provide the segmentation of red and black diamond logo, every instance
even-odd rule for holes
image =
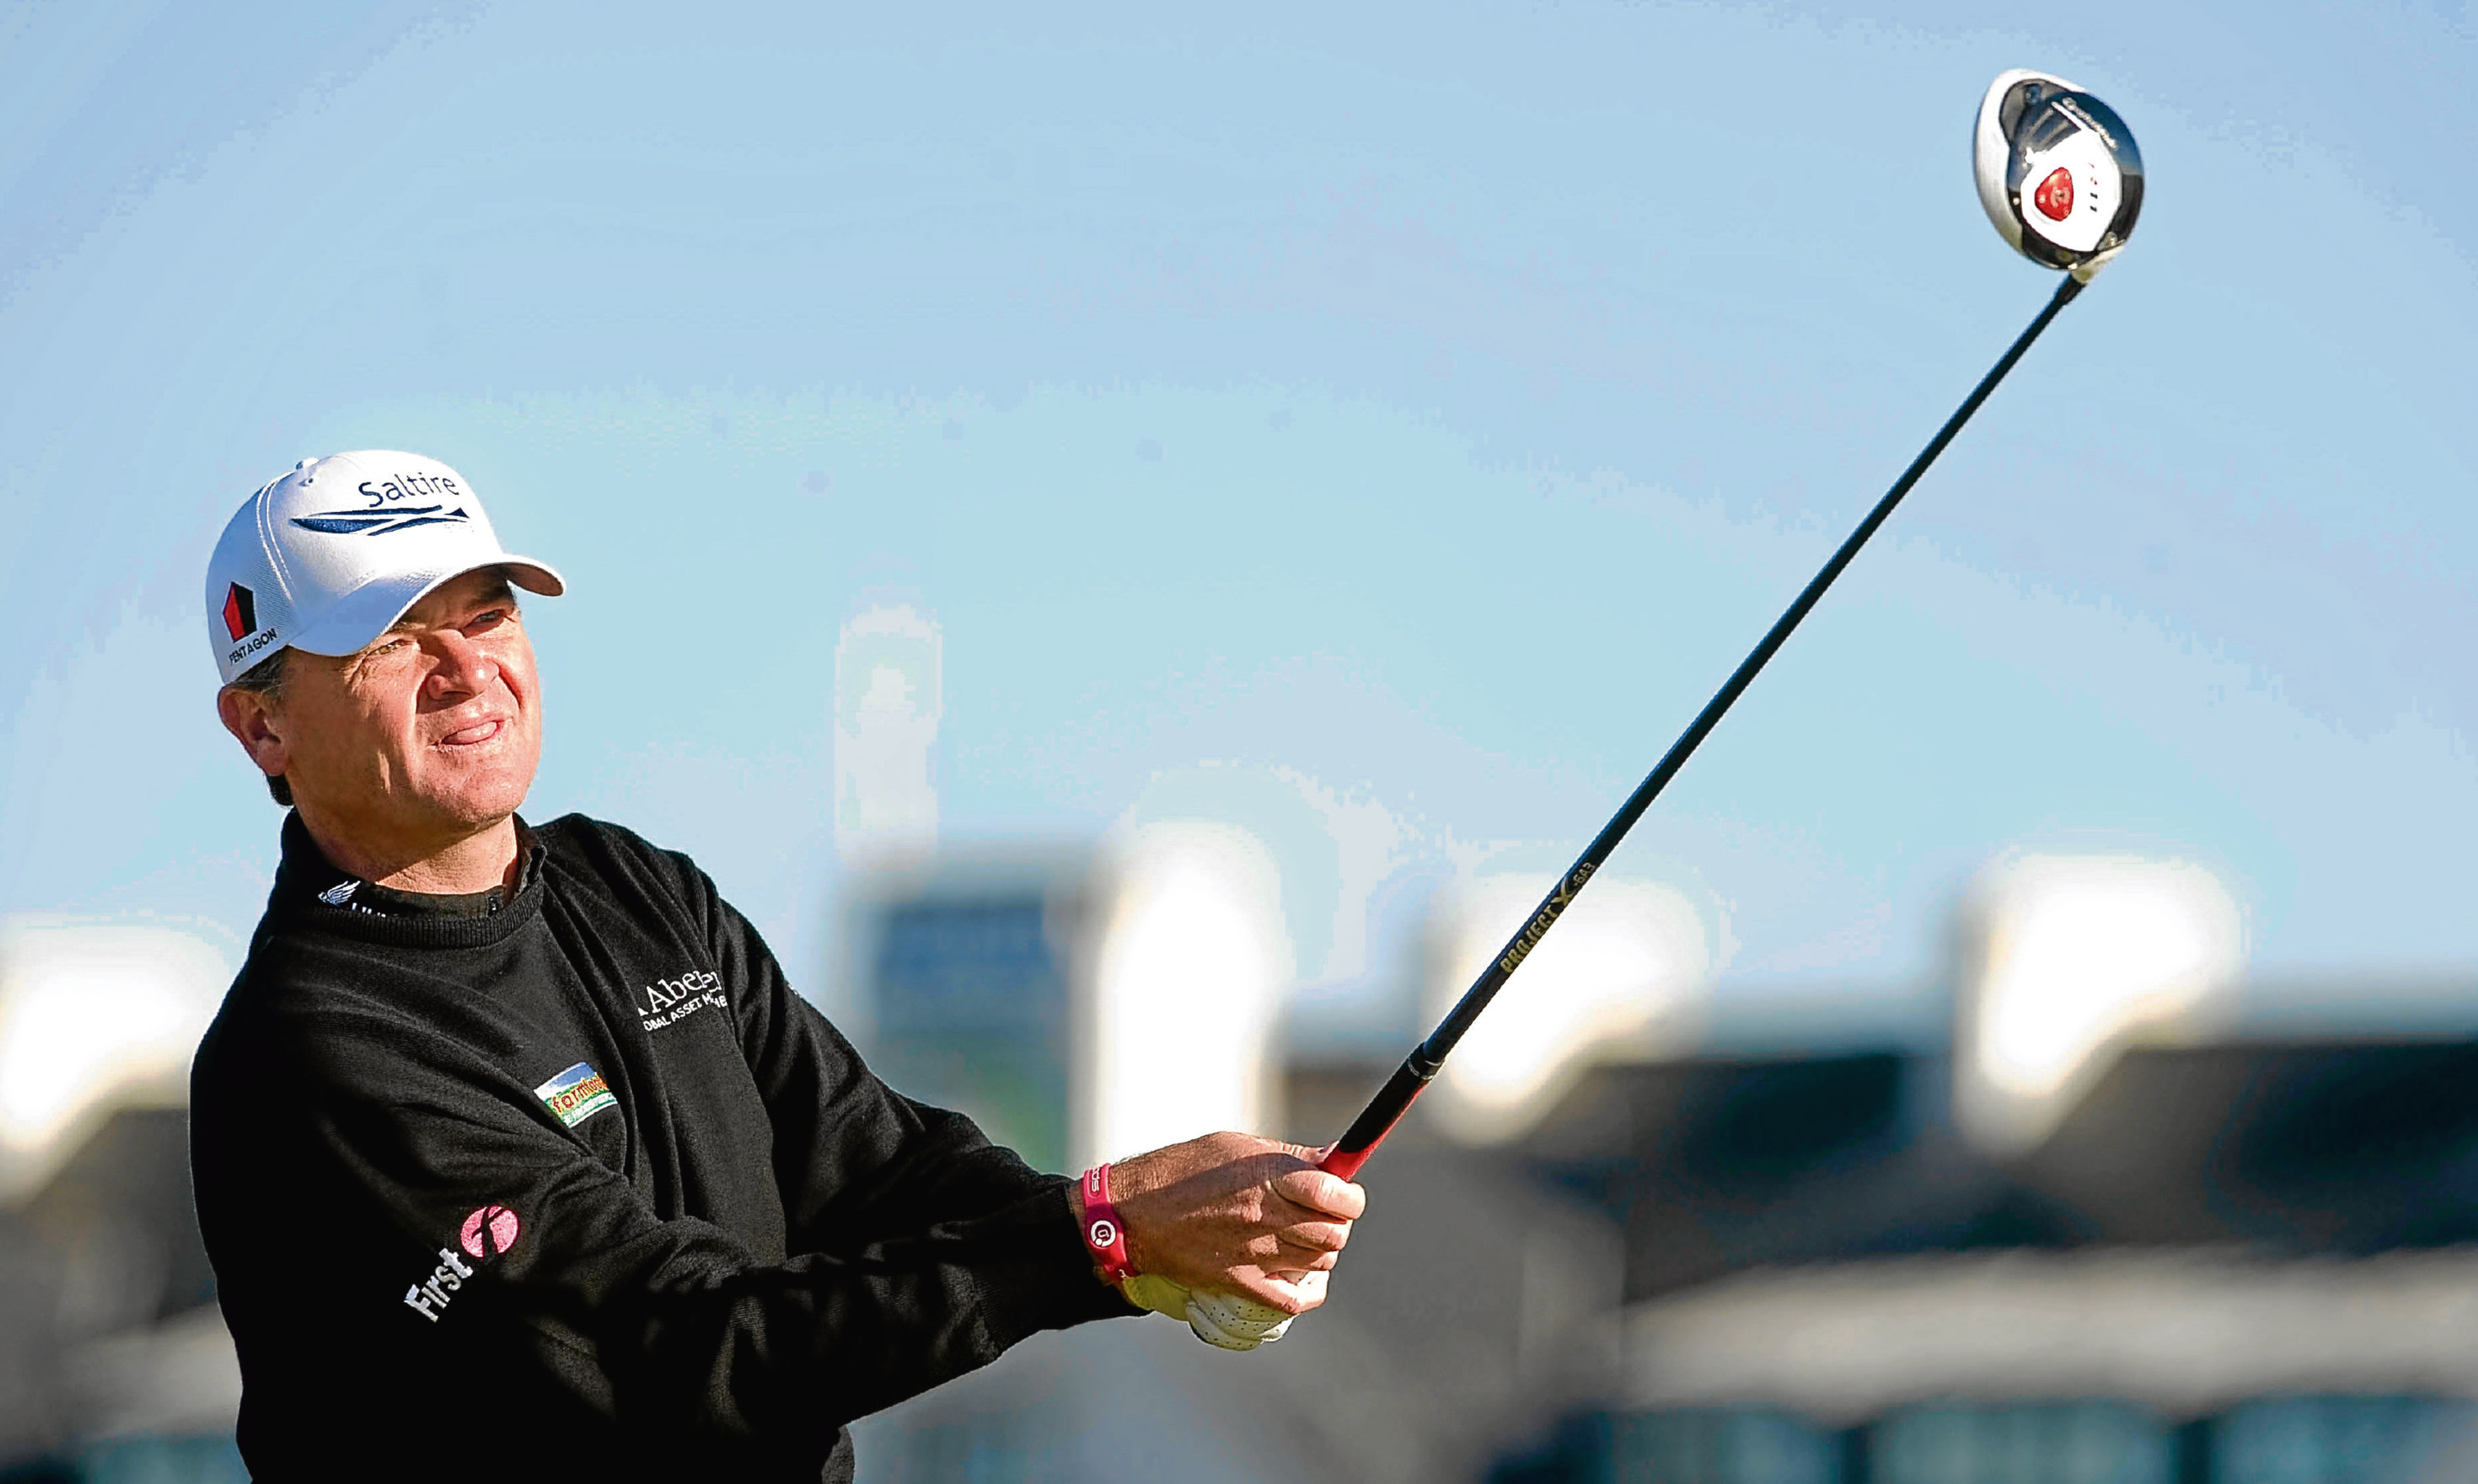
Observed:
[[[222,609],[222,616],[231,639],[239,641],[257,631],[258,626],[255,615],[254,594],[245,587],[234,582],[230,587]]]

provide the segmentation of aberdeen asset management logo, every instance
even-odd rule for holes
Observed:
[[[729,1009],[720,974],[710,970],[686,970],[676,979],[659,978],[651,985],[641,987],[634,1003],[645,1030],[651,1032],[669,1027],[705,1008]]]

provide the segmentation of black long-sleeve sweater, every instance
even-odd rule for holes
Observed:
[[[195,1060],[191,1150],[201,1223],[243,1371],[240,1449],[259,1480],[498,1477],[633,1478],[849,1479],[848,1421],[976,1368],[1035,1331],[1134,1311],[1096,1278],[1078,1239],[1070,1181],[1034,1172],[959,1116],[908,1101],[877,1080],[826,1020],[791,992],[760,938],[692,864],[614,826],[572,816],[530,831],[516,891],[482,916],[368,908],[390,893],[349,882],[288,818],[283,866],[246,963]]]

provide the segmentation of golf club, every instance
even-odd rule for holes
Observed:
[[[2143,171],[2131,133],[2112,110],[2086,91],[2054,76],[2019,69],[2003,73],[1985,93],[1974,128],[1974,172],[1983,205],[2006,240],[2036,263],[2067,270],[2052,297],[1717,692],[1428,1038],[1418,1045],[1320,1161],[1322,1170],[1353,1177],[1444,1064],[1452,1050],[1652,804],[1934,462],[2050,323],[2128,239],[2142,202]]]
[[[2141,206],[2145,174],[2132,135],[2114,111],[2081,88],[2049,74],[2015,68],[2001,74],[1984,94],[1972,133],[1974,176],[1984,210],[2008,243],[2036,264],[2066,271],[2051,298],[1716,692],[1426,1040],[1416,1046],[1343,1134],[1320,1154],[1320,1169],[1353,1178],[1442,1067],[1450,1053],[1644,814],[1928,468],[2052,321],[2127,242]],[[1280,1338],[1290,1320],[1277,1311],[1241,1295],[1198,1293],[1188,1296],[1190,1326],[1207,1343],[1241,1349]]]

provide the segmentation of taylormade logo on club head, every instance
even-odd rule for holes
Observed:
[[[1984,97],[1973,129],[1974,176],[1985,211],[2010,245],[2042,265],[2069,270],[2086,282],[2126,244],[2138,215],[2144,189],[2144,167],[2130,131],[2108,105],[2073,84],[2047,74],[2017,68],[2000,75]]]

